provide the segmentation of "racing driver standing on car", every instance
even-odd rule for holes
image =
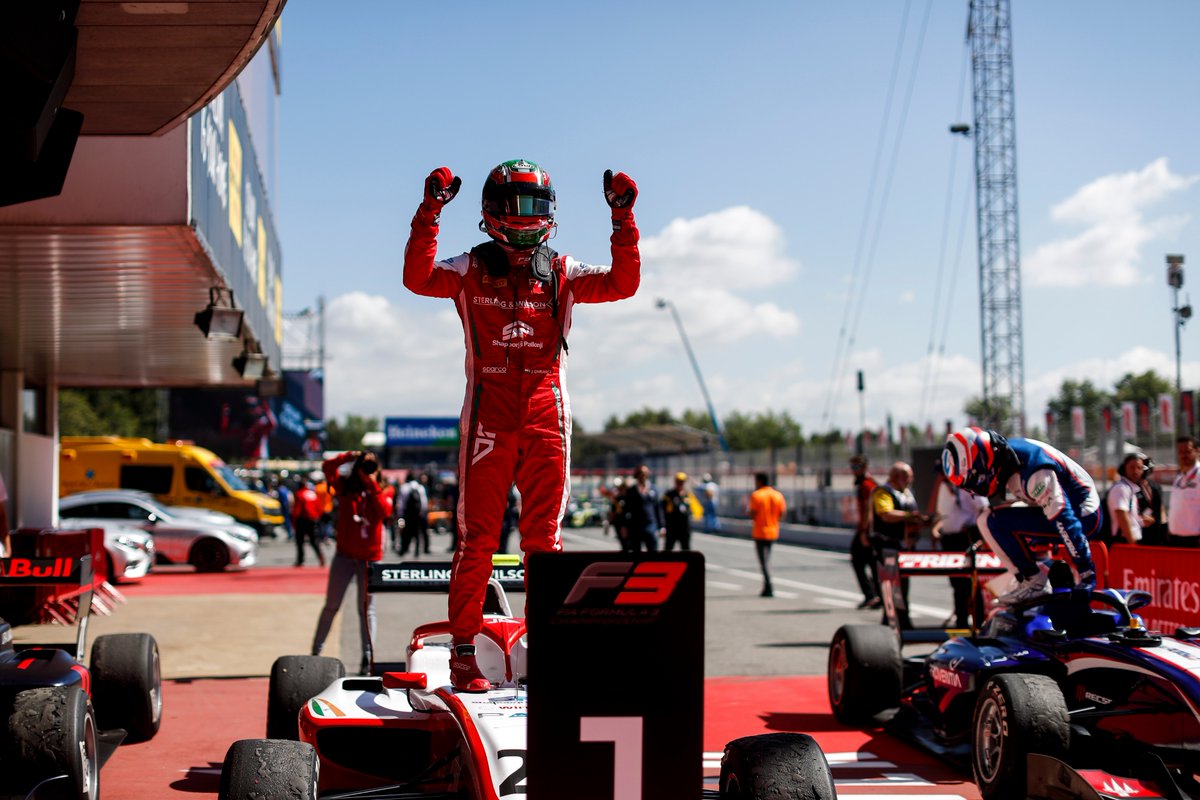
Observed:
[[[452,640],[451,677],[455,689],[484,692],[491,686],[476,663],[474,641],[482,626],[483,604],[510,486],[515,482],[523,504],[519,528],[523,552],[561,551],[561,519],[570,495],[569,474],[571,415],[565,384],[567,346],[573,304],[612,301],[634,296],[640,281],[639,234],[632,214],[638,187],[625,173],[604,173],[604,195],[612,213],[611,267],[589,265],[555,252],[545,244],[555,229],[556,196],[547,172],[532,161],[512,160],[499,165],[488,174],[482,190],[482,227],[491,240],[444,262],[435,259],[440,212],[459,192],[461,180],[444,167],[434,170],[426,180],[424,198],[413,219],[404,259],[404,286],[423,296],[453,298],[465,332],[467,391],[460,419],[458,543],[448,595]]]

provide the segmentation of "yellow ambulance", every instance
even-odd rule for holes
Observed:
[[[260,535],[273,535],[275,526],[284,524],[279,501],[252,490],[219,458],[209,450],[184,442],[161,444],[142,438],[98,437],[64,437],[61,442],[59,475],[61,496],[97,489],[131,489],[149,492],[165,505],[203,508],[226,513],[257,530]]]

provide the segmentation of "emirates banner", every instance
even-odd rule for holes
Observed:
[[[1154,602],[1138,612],[1143,618],[1148,629],[1157,630],[1169,635],[1174,634],[1178,627],[1200,626],[1200,550],[1144,546],[1119,545],[1109,549],[1108,586],[1117,589],[1134,589],[1150,592]]]

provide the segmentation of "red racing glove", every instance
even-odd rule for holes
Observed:
[[[631,218],[638,191],[635,182],[624,173],[620,172],[615,174],[610,170],[605,170],[603,182],[605,199],[612,210],[612,216],[614,223],[614,230],[619,230],[619,221]]]
[[[449,168],[443,166],[431,172],[425,183],[424,203],[437,217],[445,205],[454,199],[462,185],[461,178],[454,176]]]

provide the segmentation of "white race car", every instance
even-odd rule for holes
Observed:
[[[525,621],[514,617],[501,584],[495,578],[489,583],[483,631],[475,640],[479,665],[494,685],[487,693],[466,693],[450,688],[450,623],[436,622],[416,627],[407,648],[406,671],[348,678],[340,660],[316,656],[283,656],[276,661],[271,672],[268,706],[267,739],[236,741],[223,761],[220,800],[283,797],[307,800],[327,798],[503,800],[526,795],[527,649]],[[782,733],[741,738],[726,745],[717,792],[695,787],[695,796],[747,799],[785,797],[831,800],[836,796],[829,767],[816,741],[804,734]],[[568,798],[572,793],[566,788],[550,794]]]

